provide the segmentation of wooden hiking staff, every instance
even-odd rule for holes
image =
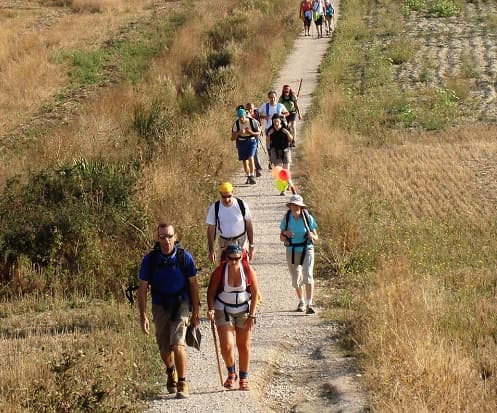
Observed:
[[[298,98],[300,93],[302,84],[303,78],[301,78],[299,84],[299,86],[297,94],[297,98]]]
[[[217,362],[218,372],[221,385],[222,387],[223,385],[222,375],[221,368],[219,354],[216,331],[215,326],[215,324],[213,320],[211,320],[211,327],[214,343],[215,350]]]

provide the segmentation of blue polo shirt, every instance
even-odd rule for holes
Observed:
[[[288,228],[286,228],[286,213],[280,223],[280,230],[283,231],[287,230],[292,232],[294,234],[291,240],[293,244],[303,243],[306,239],[306,229],[302,215],[304,212],[300,215],[298,219],[296,220],[290,211],[288,224]],[[313,230],[317,229],[317,224],[315,220],[312,215],[309,213],[307,213],[309,230]],[[302,252],[304,249],[304,245],[300,247],[295,247],[295,252]],[[313,248],[313,243],[308,243],[305,247],[308,250]],[[293,246],[288,246],[287,249],[291,250]]]
[[[177,304],[180,294],[182,302],[188,300],[188,282],[187,278],[196,276],[196,268],[193,258],[189,252],[185,251],[186,277],[183,273],[177,259],[177,248],[174,249],[171,255],[166,255],[159,251],[147,254],[142,261],[139,274],[139,280],[148,281],[151,287],[152,304],[165,305]]]

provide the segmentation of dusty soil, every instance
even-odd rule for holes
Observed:
[[[246,200],[252,212],[255,228],[256,256],[253,263],[260,281],[263,297],[253,338],[251,374],[251,392],[223,391],[217,369],[213,341],[209,325],[204,321],[202,325],[203,339],[201,352],[189,349],[190,365],[189,375],[191,398],[184,400],[177,400],[166,394],[151,403],[149,412],[169,411],[182,412],[228,412],[237,411],[270,412],[367,412],[366,396],[360,387],[360,375],[352,358],[343,355],[336,344],[340,333],[337,325],[320,319],[319,315],[307,316],[295,311],[297,303],[286,266],[283,247],[279,240],[279,222],[286,210],[285,204],[289,195],[282,197],[274,186],[274,180],[267,168],[254,186],[245,185],[245,178],[241,173],[234,177],[235,195]],[[299,104],[304,118],[312,99],[312,94],[317,84],[318,66],[329,44],[329,38],[317,39],[314,31],[314,38],[301,36],[295,43],[294,48],[274,85],[275,90],[280,90],[283,84],[290,84],[296,91],[302,78]],[[261,165],[267,165],[266,155],[260,151]],[[305,121],[298,124],[300,135],[305,125]],[[223,381],[226,373],[222,366]]]

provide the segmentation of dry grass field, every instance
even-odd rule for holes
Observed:
[[[371,395],[371,410],[382,412],[454,412],[473,411],[492,412],[497,409],[495,351],[497,340],[496,310],[497,190],[497,140],[497,48],[497,3],[493,1],[386,1],[373,3],[353,2],[344,5],[335,41],[322,70],[323,89],[307,137],[302,175],[307,176],[307,198],[318,209],[321,234],[327,239],[322,252],[322,273],[335,275],[324,285],[332,292],[322,296],[330,303],[332,316],[343,321],[349,334],[343,341],[357,351]]]

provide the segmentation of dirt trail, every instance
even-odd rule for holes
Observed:
[[[263,297],[253,338],[251,373],[251,392],[223,391],[217,371],[212,337],[209,326],[204,320],[202,325],[203,339],[201,352],[189,349],[190,368],[188,376],[192,396],[185,400],[177,400],[166,394],[151,403],[149,412],[231,412],[236,411],[269,412],[366,412],[366,397],[359,387],[353,360],[342,356],[334,344],[338,336],[337,325],[324,322],[317,316],[308,316],[295,312],[297,303],[285,263],[284,248],[279,241],[279,222],[286,209],[285,204],[288,198],[279,195],[270,172],[266,169],[255,185],[244,185],[245,177],[241,173],[233,178],[235,194],[248,202],[253,215],[255,230],[256,254],[253,264],[259,276]],[[294,48],[274,85],[278,92],[283,84],[290,84],[295,91],[302,80],[299,103],[303,116],[307,112],[317,83],[318,67],[329,44],[329,38],[317,39],[314,28],[314,38],[301,36],[296,42]],[[261,165],[267,165],[266,156],[261,152]],[[306,122],[300,122],[298,136],[302,136],[301,130]],[[223,376],[226,370],[222,367]]]

